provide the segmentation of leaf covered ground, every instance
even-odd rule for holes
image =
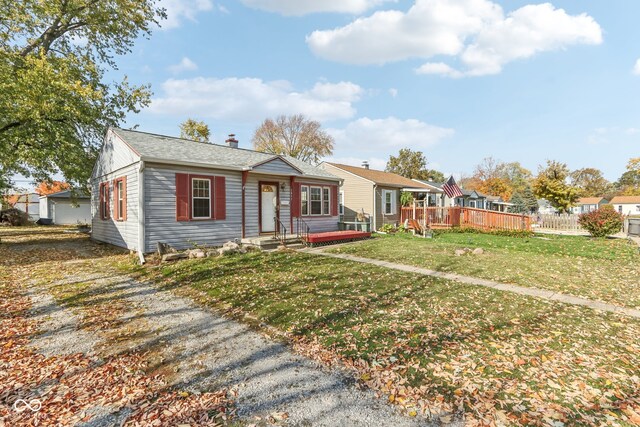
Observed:
[[[621,239],[598,239],[582,236],[557,236],[549,235],[526,238],[520,238],[473,233],[442,233],[429,240],[405,234],[380,236],[356,245],[345,246],[328,251],[342,253],[412,265],[445,272],[450,272],[517,285],[553,290],[572,295],[633,308],[640,309],[640,255],[637,245]],[[485,253],[481,255],[454,256],[456,249],[473,248],[483,248]]]
[[[89,355],[81,353],[49,355],[42,354],[32,347],[32,340],[43,332],[33,312],[30,294],[40,289],[52,292],[57,301],[78,314],[81,320],[79,327],[101,336],[103,349],[119,348],[118,344],[125,337],[118,321],[120,314],[128,308],[114,300],[84,302],[91,299],[88,284],[67,280],[58,285],[52,285],[61,279],[71,278],[82,270],[99,271],[106,268],[113,270],[115,265],[128,264],[128,256],[107,246],[90,243],[85,235],[65,232],[67,228],[52,227],[48,228],[0,228],[0,382],[0,426],[53,426],[72,425],[85,421],[94,421],[109,407],[108,413],[119,410],[127,414],[125,426],[222,425],[232,411],[232,403],[224,390],[196,395],[168,387],[165,376],[149,370],[153,360],[148,352],[107,351]],[[18,398],[28,402],[37,398],[41,403],[41,409],[36,412],[14,410],[13,405]]]
[[[360,379],[387,399],[402,406],[408,414],[434,416],[446,421],[463,412],[467,425],[637,425],[640,420],[640,322],[629,318],[561,304],[340,260],[289,252],[269,254],[256,253],[214,259],[188,261],[148,270],[168,286],[239,318],[249,315],[285,334],[301,352],[329,364],[338,363],[354,368]]]

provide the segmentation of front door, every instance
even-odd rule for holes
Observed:
[[[275,226],[274,217],[277,217],[277,200],[278,196],[277,185],[273,184],[260,184],[261,204],[261,232],[266,233],[275,231]]]

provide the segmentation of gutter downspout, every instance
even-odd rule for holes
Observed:
[[[141,160],[139,164],[138,175],[138,254],[141,265],[145,264],[144,252],[145,248],[145,218],[144,179],[145,162]]]
[[[377,208],[376,204],[377,196],[377,184],[374,184],[373,187],[374,196],[373,203],[373,227],[372,231],[377,231]]]

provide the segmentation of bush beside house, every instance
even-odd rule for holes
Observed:
[[[606,237],[606,236],[618,233],[622,228],[624,219],[622,215],[616,211],[611,205],[605,205],[596,210],[579,215],[578,220],[579,225],[595,237]]]

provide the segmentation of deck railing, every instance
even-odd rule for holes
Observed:
[[[408,219],[414,219],[425,226],[436,229],[441,228],[466,227],[488,231],[489,230],[531,230],[531,218],[525,215],[506,213],[481,209],[457,207],[411,207],[402,207],[401,218],[402,222]]]

